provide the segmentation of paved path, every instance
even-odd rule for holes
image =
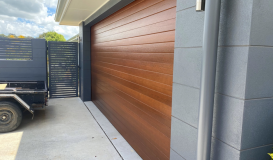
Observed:
[[[10,133],[0,134],[0,160],[9,160],[13,159],[22,160],[86,160],[119,160],[123,159],[117,151],[84,104],[79,98],[69,98],[67,99],[51,99],[48,108],[44,111],[36,111],[35,116],[33,121],[30,114],[25,114],[21,126],[15,131]]]

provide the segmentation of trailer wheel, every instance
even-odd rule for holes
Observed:
[[[9,102],[0,102],[0,133],[9,132],[14,130],[18,128],[21,123],[22,119],[22,112],[20,108],[16,104]]]

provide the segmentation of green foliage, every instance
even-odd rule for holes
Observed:
[[[2,34],[0,34],[0,37],[8,37],[6,35]]]
[[[40,34],[38,38],[46,39],[46,41],[66,41],[66,40],[63,35],[56,33],[58,32],[52,31],[51,31],[44,33]]]
[[[35,39],[33,37],[29,36],[23,36],[27,39]]]
[[[43,33],[38,36],[39,39],[45,39],[45,37],[47,33],[48,32],[44,33]]]

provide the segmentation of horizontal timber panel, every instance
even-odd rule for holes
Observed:
[[[133,60],[128,60],[115,58],[101,57],[95,57],[94,55],[93,60],[94,62],[99,61],[124,66],[141,69],[150,71],[157,72],[161,73],[168,74],[172,75],[173,73],[173,65],[171,64],[161,63],[149,62]]]
[[[173,79],[172,75],[164,74],[148,71],[143,70],[139,69],[131,68],[117,65],[109,64],[111,63],[97,62],[93,64],[99,66],[104,66],[104,67],[113,69],[119,71],[123,72],[140,77],[155,81],[161,83],[172,86],[172,79]]]
[[[151,5],[155,4],[163,0],[156,0],[150,1],[144,0],[140,0],[131,3],[125,7],[121,9],[114,14],[110,15],[107,21],[103,21],[97,24],[93,27],[93,30],[97,30],[106,26],[110,25],[115,22],[122,19],[127,17],[150,6]]]
[[[93,46],[92,49],[93,51],[98,52],[125,52],[150,53],[159,52],[166,53],[170,53],[174,52],[174,42],[169,42],[165,43],[159,43],[149,44],[135,45],[125,46],[107,47],[101,47]]]
[[[152,24],[165,21],[170,19],[174,19],[176,16],[176,12],[175,14],[176,8],[172,8],[172,9],[167,10],[159,13],[139,20],[122,26],[117,28],[115,28],[106,32],[100,33],[99,35],[100,37],[109,36],[115,34],[120,33],[131,30],[135,29]],[[96,36],[94,31],[92,29],[91,33],[93,33],[90,35]]]
[[[126,73],[118,71],[108,68],[103,67],[101,66],[97,66],[93,65],[93,70],[99,72],[103,72],[108,73],[117,77],[119,77],[128,81],[138,84],[147,88],[149,88],[156,91],[169,96],[172,96],[172,86],[168,85],[164,85],[161,83],[160,83],[147,79],[136,76]]]
[[[171,105],[171,96],[168,96],[150,89],[129,81],[123,79],[118,77],[116,77],[110,74],[108,74],[104,72],[99,72],[99,74],[112,80],[116,82],[134,90],[149,97],[154,99],[167,105]],[[95,72],[97,71],[95,70],[94,70]]]
[[[134,149],[142,158],[146,160],[150,160],[157,159],[157,158],[154,153],[149,149],[153,147],[149,147],[150,143],[146,140],[139,141],[139,139],[145,139],[145,136],[144,138],[139,136],[136,132],[136,130],[131,127],[128,127],[128,123],[120,116],[116,116],[118,115],[109,105],[104,102],[102,98],[96,95],[95,98],[94,103],[100,110],[111,122],[119,132],[131,145]]]
[[[171,127],[171,119],[167,116],[158,111],[147,105],[143,103],[137,99],[128,95],[121,91],[112,87],[112,88],[115,93],[116,94],[128,101],[128,102],[132,104],[136,107],[143,111],[152,117],[159,122],[163,124],[169,128]],[[101,83],[102,82],[95,82],[94,85]],[[95,80],[97,80],[96,78]]]
[[[101,75],[97,74],[94,72],[92,72],[94,79],[97,79],[94,81],[101,81],[105,83],[109,83],[112,87],[117,88],[121,91],[128,95],[132,97],[134,97],[143,103],[149,106],[167,116],[171,116],[171,106],[169,106],[165,104],[151,98],[138,92],[134,90],[124,86],[116,82]]]
[[[138,14],[133,14],[127,17],[113,23],[112,24],[98,30],[95,30],[95,34],[97,34],[108,31],[114,28],[117,28],[124,25],[137,21],[146,17],[148,17],[152,15],[156,14],[168,9],[173,8],[176,6],[176,0],[164,0],[166,1],[161,1],[158,3],[154,5],[148,7],[143,10],[142,10],[136,13]]]
[[[169,138],[170,138],[170,127],[166,126],[165,124],[158,121],[151,116],[144,110],[142,110],[138,107],[131,103],[126,99],[123,97],[119,96],[118,92],[119,91],[109,85],[102,83],[97,83],[98,87],[100,86],[100,87],[108,90],[113,94],[114,94],[117,100],[120,99],[122,101],[126,101],[126,108],[123,107],[123,110],[129,110],[138,116],[143,119],[149,124],[151,125],[163,134]]]
[[[91,27],[91,72],[92,100],[137,152],[144,160],[168,160],[170,156],[171,111],[172,99],[173,66],[174,56],[175,25],[176,13],[176,0],[135,0],[135,1]]]
[[[164,63],[168,63],[173,64],[174,54],[175,53],[141,53],[123,52],[93,52],[93,56],[104,57],[115,58],[122,59],[135,60],[142,61],[153,62]]]
[[[141,118],[136,115],[136,113],[134,113],[126,107],[128,104],[126,101],[113,94],[109,94],[106,87],[101,87],[101,86],[97,88],[102,90],[103,94],[98,93],[97,95],[101,97],[103,98],[101,99],[107,100],[108,104],[110,103],[116,107],[110,107],[121,117],[123,117],[124,121],[128,123],[127,127],[128,126],[133,127],[136,133],[137,134],[141,137],[143,137],[141,140],[150,142],[152,144],[149,148],[150,150],[158,155],[158,154],[162,155],[160,157],[156,157],[162,159],[162,158],[167,159],[166,155],[170,154],[169,153],[169,148],[168,150],[163,146],[170,146],[169,141],[171,140],[161,133],[157,131],[157,133],[154,127],[150,125]],[[148,139],[148,140],[144,139],[144,137]]]
[[[102,43],[94,44],[95,47],[106,47],[121,46],[136,45],[143,44],[160,43],[169,42],[173,42],[175,37],[175,31],[171,31],[167,32],[164,32],[155,34],[140,36],[139,37],[135,37],[124,39],[113,41]]]
[[[141,27],[136,29],[127,31],[120,33],[104,37],[102,37],[99,35],[96,36],[96,40],[95,38],[93,41],[94,44],[117,40],[124,39],[146,35],[154,34],[169,31],[173,31],[175,30],[175,26],[173,24],[175,23],[175,19],[172,19],[161,22],[160,22],[146,26]]]

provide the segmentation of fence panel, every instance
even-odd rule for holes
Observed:
[[[0,81],[47,81],[46,68],[46,43],[45,39],[27,39],[5,38],[0,38]]]
[[[32,40],[30,39],[26,39],[8,38],[0,38],[0,60],[32,60],[33,55],[32,52]]]

